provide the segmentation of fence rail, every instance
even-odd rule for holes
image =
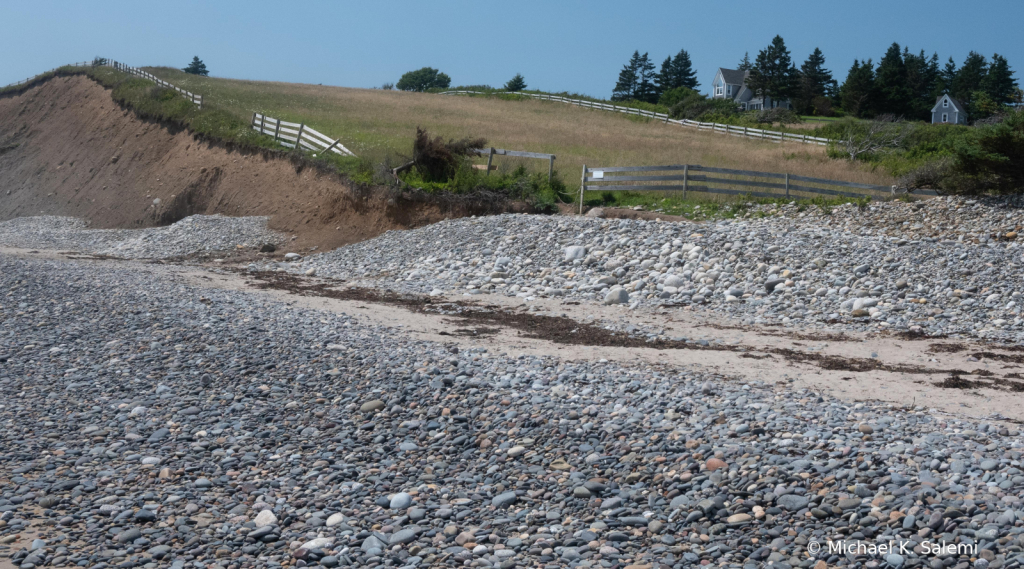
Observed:
[[[585,108],[617,112],[659,120],[669,124],[692,127],[701,130],[709,130],[730,135],[776,142],[797,142],[824,146],[831,142],[826,138],[775,131],[715,123],[705,123],[683,119],[679,120],[670,118],[667,114],[630,107],[621,106],[579,99],[551,95],[515,92],[503,92],[487,93],[461,90],[441,92],[442,95],[512,95],[525,96],[537,99],[566,103]]]
[[[282,145],[292,149],[298,146],[312,151],[331,152],[344,156],[357,156],[340,143],[340,139],[335,140],[307,126],[303,123],[295,123],[285,121],[254,112],[251,121],[251,125],[254,130],[271,136]]]
[[[120,71],[145,78],[161,86],[174,90],[196,105],[201,109],[203,100],[202,96],[180,88],[145,71],[116,61],[110,60],[109,65],[115,69]]]
[[[474,149],[471,151],[479,155],[484,155],[488,157],[487,164],[485,168],[488,175],[492,167],[492,162],[495,155],[503,156],[531,158],[548,160],[549,164],[548,181],[550,182],[553,176],[553,166],[556,155],[550,154],[499,149],[492,148],[482,149]]]
[[[13,87],[27,83],[45,74],[53,72],[62,67],[74,67],[91,66],[93,62],[77,62],[58,67],[38,74],[20,81],[12,83],[3,87],[3,89]]]
[[[644,166],[636,167],[607,167],[589,168],[584,164],[581,178],[580,197],[580,213],[582,213],[585,191],[682,191],[685,198],[686,193],[694,191],[705,193],[777,198],[807,198],[806,194],[846,197],[858,197],[878,198],[880,194],[895,195],[895,186],[890,187],[793,175],[788,173],[775,173],[718,168],[693,165]],[[720,186],[738,186],[742,188],[754,188],[777,191],[763,191],[725,188]],[[919,190],[915,193],[923,195],[938,195],[934,190]],[[664,174],[651,174],[629,175],[636,172],[644,173],[667,172]],[[626,173],[626,175],[605,176],[606,173]],[[757,178],[782,181],[766,181],[746,178]],[[657,184],[640,184],[636,182],[657,182]],[[716,173],[720,176],[708,176]],[[721,176],[735,176],[730,178]]]

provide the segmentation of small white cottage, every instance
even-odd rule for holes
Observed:
[[[962,105],[954,98],[947,93],[938,97],[935,105],[932,110],[932,124],[966,124],[966,112]]]

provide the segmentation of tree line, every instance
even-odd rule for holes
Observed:
[[[938,96],[948,92],[964,105],[973,121],[996,113],[1007,104],[1021,103],[1022,93],[1006,58],[996,53],[989,60],[973,50],[959,68],[951,57],[941,68],[937,52],[928,57],[923,49],[916,54],[894,42],[875,66],[873,59],[855,60],[843,83],[839,84],[827,67],[824,53],[817,47],[798,68],[782,37],[777,35],[752,61],[748,52],[736,67],[750,73],[745,84],[759,97],[769,97],[774,101],[789,100],[794,110],[801,115],[832,116],[842,114],[865,118],[888,115],[914,120],[931,120],[930,112]],[[680,89],[695,90],[699,85],[689,54],[684,49],[665,59],[658,72],[648,53],[641,54],[637,49],[621,70],[613,90],[612,99],[666,104],[666,93],[672,101],[681,99]],[[693,99],[696,93],[688,93],[686,97]]]

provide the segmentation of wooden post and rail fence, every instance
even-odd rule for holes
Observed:
[[[196,94],[180,88],[145,71],[116,61],[110,60],[108,64],[115,69],[127,73],[147,79],[163,87],[174,90],[201,109],[203,101],[202,95]]]
[[[340,143],[340,139],[333,139],[309,127],[303,123],[293,123],[274,118],[254,111],[251,121],[250,126],[258,132],[272,136],[278,143],[289,148],[298,148],[323,153],[333,153],[343,156],[357,156]]]
[[[556,155],[550,154],[530,152],[498,149],[492,147],[485,149],[475,149],[471,151],[477,154],[488,157],[486,166],[480,165],[474,167],[478,169],[482,169],[486,170],[488,175],[491,170],[496,169],[492,164],[493,156],[502,156],[519,157],[548,160],[549,164],[548,175],[548,181],[551,182],[553,175],[553,168]]]
[[[785,142],[796,142],[824,146],[828,145],[830,139],[819,137],[815,137],[804,134],[798,134],[717,123],[707,123],[682,119],[672,119],[666,114],[637,108],[553,95],[517,92],[500,92],[488,93],[472,91],[447,91],[439,94],[446,95],[513,95],[533,98],[539,100],[560,102],[584,108],[617,112],[648,118],[669,124],[673,124],[695,128],[699,130],[708,130],[733,136],[769,141],[778,143]]]
[[[679,191],[685,197],[688,192],[775,198],[807,198],[816,195],[863,198],[878,198],[895,195],[896,186],[882,186],[793,175],[788,173],[775,173],[685,165],[622,167],[583,167],[579,195],[579,213],[583,213],[585,193],[591,191]],[[916,195],[938,195],[934,190],[917,190]],[[606,172],[618,175],[605,177]],[[734,189],[727,186],[740,187]]]

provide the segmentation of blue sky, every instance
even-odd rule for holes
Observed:
[[[634,50],[647,51],[657,63],[682,48],[689,51],[704,92],[718,67],[734,67],[747,50],[753,58],[777,33],[783,36],[798,66],[815,47],[820,47],[837,79],[842,81],[854,58],[879,58],[893,41],[961,63],[970,50],[1005,55],[1019,80],[1024,69],[1024,46],[1020,24],[1024,19],[1024,0],[991,0],[972,3],[944,0],[864,0],[854,3],[800,0],[712,2],[532,1],[403,1],[271,2],[257,1],[91,2],[0,0],[5,45],[19,47],[0,64],[0,86],[59,65],[103,55],[134,65],[184,66],[198,54],[215,76],[361,87],[370,87],[396,81],[403,72],[425,66],[437,67],[452,77],[453,85],[486,83],[498,87],[518,71],[532,88],[609,96],[620,69]]]

